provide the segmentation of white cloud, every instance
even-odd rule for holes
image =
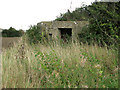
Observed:
[[[28,29],[30,25],[32,25],[36,24],[41,21],[47,21],[54,20],[56,17],[57,16],[61,13],[66,12],[67,9],[70,9],[70,4],[71,6],[71,10],[75,9],[76,7],[80,7],[82,2],[84,2],[84,0],[6,0],[0,0],[0,28],[9,28],[11,26],[17,29]],[[89,4],[92,2],[90,1],[95,1],[93,0],[89,0],[89,1],[87,0],[85,4]],[[72,1],[72,5],[71,2],[71,1]]]

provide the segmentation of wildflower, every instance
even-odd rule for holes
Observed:
[[[40,57],[40,55],[37,56]]]
[[[96,67],[94,68],[100,69],[101,67],[99,64],[94,66]]]
[[[83,59],[85,57],[83,55],[79,55],[81,56],[79,57]]]

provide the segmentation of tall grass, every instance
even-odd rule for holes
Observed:
[[[12,48],[3,50],[2,55],[2,64],[3,68],[2,75],[2,87],[5,88],[118,88],[118,66],[117,62],[118,60],[117,51],[116,51],[112,49],[108,50],[106,47],[102,47],[102,48],[96,45],[92,46],[93,45],[87,45],[77,43],[73,43],[62,46],[59,44],[44,45],[40,44],[34,45],[30,45],[25,41],[27,40],[20,39],[22,40],[13,47]]]

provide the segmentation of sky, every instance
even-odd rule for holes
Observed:
[[[59,13],[63,13],[67,12],[68,9],[70,9],[70,11],[76,10],[74,9],[82,6],[82,4],[90,5],[92,1],[93,2],[96,0],[0,0],[0,28],[5,29],[9,29],[7,28],[12,27],[18,30],[21,29],[25,30],[29,29],[29,26],[32,25],[38,25],[36,24],[42,21],[51,21],[57,19],[55,18],[61,14]]]

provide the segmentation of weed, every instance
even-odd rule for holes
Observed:
[[[33,45],[29,46],[29,43],[28,45],[24,39],[24,42],[22,41],[17,44],[13,47],[8,50],[4,50],[2,54],[2,58],[3,60],[2,64],[3,68],[2,77],[3,88],[7,87],[8,88],[118,88],[118,68],[116,51],[112,50],[113,49],[108,50],[107,48],[103,47],[102,48],[96,45],[93,46],[84,44],[79,45],[78,43],[73,43],[69,45],[62,45],[56,44],[46,45],[46,46],[41,44]]]

